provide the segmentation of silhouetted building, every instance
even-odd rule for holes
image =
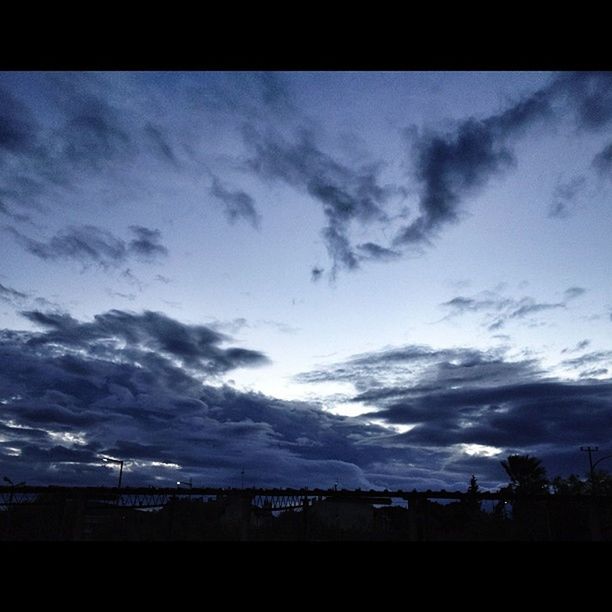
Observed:
[[[372,505],[366,501],[351,499],[336,499],[328,498],[321,501],[317,501],[313,503],[309,510],[310,515],[312,520],[318,521],[326,527],[358,531],[372,530],[374,520],[374,509]]]

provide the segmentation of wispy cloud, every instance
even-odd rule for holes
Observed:
[[[594,158],[592,164],[601,176],[611,178],[612,176],[612,143],[610,143],[601,150]]]
[[[315,282],[319,281],[322,276],[324,272],[324,269],[317,266],[316,266],[312,268],[311,273],[311,279],[314,283]]]
[[[583,192],[586,186],[586,177],[581,175],[572,178],[566,181],[559,180],[553,191],[553,200],[549,209],[549,217],[560,218],[568,218],[572,213],[576,205],[578,196]]]
[[[149,190],[148,177],[155,176],[160,167],[167,173],[191,172],[195,182],[203,175],[214,178],[204,188],[222,203],[229,221],[245,220],[255,226],[261,221],[252,196],[245,189],[227,186],[210,168],[199,141],[203,129],[221,119],[229,126],[241,129],[245,150],[230,156],[235,170],[243,161],[253,174],[267,181],[278,181],[304,192],[322,207],[326,219],[321,233],[332,262],[329,273],[332,277],[341,269],[356,270],[364,261],[393,261],[403,252],[431,244],[447,225],[461,220],[468,200],[515,165],[515,142],[538,126],[569,120],[578,131],[593,131],[604,129],[611,119],[612,79],[609,73],[563,73],[552,77],[548,84],[489,115],[466,117],[447,130],[409,130],[408,145],[412,184],[385,184],[381,177],[387,161],[376,159],[359,164],[334,152],[326,143],[323,127],[298,106],[285,76],[274,73],[191,74],[176,85],[174,104],[183,107],[191,129],[170,117],[162,79],[156,84],[140,76],[75,73],[57,73],[37,76],[39,89],[53,119],[33,111],[34,101],[19,97],[5,88],[0,90],[0,157],[9,163],[0,164],[0,213],[16,222],[26,219],[29,212],[74,200],[76,195],[92,196],[88,188],[112,177],[117,192],[105,196],[114,201],[130,192],[136,198]],[[551,212],[553,216],[567,215],[583,187],[581,176],[556,186]],[[389,214],[387,210],[393,196],[417,192],[416,209],[407,216]],[[352,229],[366,230],[376,222],[395,236],[389,245],[361,236],[358,244],[353,244]],[[602,173],[609,167],[610,146],[598,153],[593,164]],[[147,168],[137,181],[130,168]],[[96,200],[103,199],[96,189]]]
[[[398,232],[395,242],[398,246],[430,242],[446,225],[460,220],[464,201],[478,192],[494,177],[512,168],[515,163],[513,141],[528,132],[532,127],[571,115],[578,130],[599,130],[612,119],[612,73],[567,73],[556,77],[546,86],[521,99],[504,110],[483,118],[471,117],[459,122],[454,129],[447,132],[427,131],[419,133],[412,129],[407,132],[415,178],[419,187],[418,215]],[[575,192],[582,188],[582,182],[563,187],[555,196],[558,205],[552,207],[557,215],[566,211],[569,195],[575,198]]]
[[[58,304],[47,299],[37,295],[30,291],[22,291],[5,285],[0,283],[0,301],[11,306],[16,309],[22,309],[26,307],[35,308],[49,308],[58,309],[61,307]]]
[[[564,293],[565,300],[571,300],[580,297],[586,293],[587,291],[584,287],[573,286],[565,290]]]
[[[332,274],[340,268],[353,269],[358,268],[360,258],[351,245],[348,235],[349,224],[355,220],[364,223],[387,219],[382,207],[391,191],[378,183],[379,167],[370,165],[359,168],[354,168],[344,164],[319,148],[312,132],[301,128],[290,141],[274,130],[260,130],[251,125],[246,125],[243,132],[245,141],[251,152],[247,166],[260,177],[271,180],[279,180],[305,191],[322,205],[328,224],[323,230],[323,237],[334,265]]]
[[[0,302],[10,305],[14,307],[23,307],[30,295],[12,288],[4,285],[0,283]]]
[[[147,262],[168,254],[167,248],[161,244],[161,231],[133,225],[129,227],[134,237],[128,241],[119,238],[109,231],[96,226],[85,225],[83,226],[70,226],[58,232],[46,242],[33,239],[10,227],[4,227],[5,231],[11,234],[24,249],[42,260],[70,260],[78,262],[85,268],[93,264],[106,269],[119,266],[132,258]]]
[[[364,259],[380,261],[388,261],[397,259],[401,257],[401,252],[381,246],[381,245],[371,242],[361,244],[357,245],[357,249]]]
[[[161,232],[157,229],[152,229],[138,225],[132,225],[128,227],[135,236],[127,245],[127,253],[132,254],[139,258],[146,260],[152,260],[158,257],[164,257],[168,255],[168,250],[161,242]]]
[[[245,192],[239,189],[231,189],[224,185],[217,177],[213,177],[211,189],[211,194],[223,204],[225,214],[230,223],[234,223],[238,220],[243,219],[249,223],[255,228],[258,228],[260,224],[260,216],[256,209],[255,203],[252,197]]]
[[[439,305],[450,311],[445,319],[471,313],[485,313],[485,324],[489,330],[496,330],[502,328],[508,321],[524,319],[543,312],[567,308],[569,302],[586,293],[586,289],[579,287],[570,287],[563,292],[564,299],[557,302],[539,302],[532,297],[526,296],[519,298],[504,296],[495,291],[487,291],[471,296],[457,296]]]
[[[584,339],[576,344],[574,347],[567,347],[565,348],[560,352],[565,353],[570,353],[579,352],[583,350],[588,347],[591,343],[592,342],[588,339]]]

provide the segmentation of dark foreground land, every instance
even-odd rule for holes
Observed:
[[[280,489],[215,489],[211,488],[165,489],[154,488],[18,487],[0,487],[0,540],[166,541],[173,540],[208,541],[214,540],[293,541],[357,540],[394,541],[547,541],[612,540],[612,496],[554,494],[521,496],[502,489],[498,492],[480,493],[437,491],[387,491]]]

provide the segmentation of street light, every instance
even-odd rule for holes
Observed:
[[[190,488],[191,490],[192,486],[192,479],[190,478],[188,482],[186,481],[177,481],[177,488],[180,488],[181,486],[185,486]]]
[[[18,483],[14,483],[11,479],[6,476],[3,476],[3,480],[8,483],[11,487],[10,493],[9,496],[8,506],[11,506],[15,490],[18,487],[26,485],[25,481]]]
[[[12,508],[12,504],[15,488],[26,485],[25,481],[15,484],[11,479],[6,476],[3,476],[3,480],[8,483],[11,487],[9,498],[7,506],[7,532],[11,533],[12,525],[11,516]]]
[[[122,488],[121,487],[122,481],[122,475],[124,462],[123,460],[119,460],[108,457],[103,456],[101,457],[105,462],[116,463],[120,465],[120,467],[118,485],[118,489]]]
[[[5,476],[4,475],[3,480],[6,482],[11,486],[14,488],[16,487],[23,486],[26,484],[25,481],[20,483],[15,484],[11,479]]]

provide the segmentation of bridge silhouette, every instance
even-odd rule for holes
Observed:
[[[79,486],[75,487],[57,486],[22,486],[0,486],[0,506],[6,507],[15,505],[45,503],[40,501],[57,497],[86,501],[112,502],[116,505],[126,508],[153,508],[165,506],[172,499],[192,499],[229,497],[249,500],[252,506],[265,510],[277,511],[302,508],[315,502],[327,499],[366,502],[375,505],[391,505],[394,500],[407,502],[408,506],[412,503],[428,500],[454,500],[459,501],[468,499],[482,501],[488,500],[513,502],[514,496],[508,489],[470,494],[463,491],[431,490],[421,491],[415,490],[381,490],[301,488],[250,488],[196,487],[185,488],[175,487],[95,487]],[[554,498],[573,499],[585,499],[583,495],[558,495]],[[528,495],[531,500],[550,500],[550,495]]]
[[[596,495],[545,494],[516,496],[509,487],[493,491],[474,492],[438,490],[381,490],[262,487],[258,488],[206,487],[144,487],[34,486],[21,484],[0,487],[0,509],[3,538],[19,537],[18,533],[27,534],[32,521],[45,525],[43,535],[75,540],[92,538],[101,525],[113,525],[119,529],[126,517],[145,516],[137,510],[149,511],[165,520],[166,538],[171,540],[183,521],[191,522],[197,529],[206,528],[204,516],[217,516],[215,525],[232,526],[241,539],[248,539],[251,527],[264,524],[287,511],[299,512],[301,529],[307,534],[310,525],[325,515],[333,517],[362,515],[372,509],[393,506],[403,509],[409,540],[426,540],[432,514],[436,505],[433,501],[466,502],[463,509],[478,508],[478,502],[493,501],[497,512],[505,513],[506,504],[529,510],[531,523],[538,516],[547,539],[554,539],[551,511],[556,517],[561,509],[573,507],[590,508],[590,520],[593,539],[601,539],[598,514],[607,508],[612,510],[612,495]],[[564,526],[557,526],[561,533]]]

